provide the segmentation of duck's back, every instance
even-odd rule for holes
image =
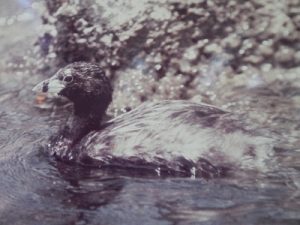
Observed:
[[[272,153],[273,141],[268,132],[259,128],[250,122],[247,122],[243,116],[230,113],[209,105],[198,104],[186,101],[165,101],[158,103],[152,103],[144,104],[135,109],[116,118],[103,125],[103,129],[89,133],[78,145],[78,150],[81,156],[88,157],[104,165],[108,165],[112,164],[137,166],[151,164],[177,170],[182,166],[182,162],[189,164],[191,168],[200,163],[206,161],[216,166],[228,166],[244,168],[251,168],[266,169],[265,160],[269,158]]]

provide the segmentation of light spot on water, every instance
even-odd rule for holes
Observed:
[[[157,176],[161,176],[161,168],[159,167],[155,169],[155,171],[157,174]]]
[[[191,178],[194,179],[196,178],[196,168],[194,167],[192,167],[190,171],[191,173]]]

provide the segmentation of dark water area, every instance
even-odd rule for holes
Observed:
[[[249,224],[296,225],[300,224],[300,158],[298,133],[293,134],[293,141],[286,140],[289,144],[289,150],[278,150],[277,155],[279,167],[265,174],[253,173],[240,173],[233,177],[207,180],[198,178],[159,177],[154,173],[113,169],[93,169],[59,162],[49,156],[42,148],[47,145],[48,138],[57,131],[68,115],[68,111],[62,107],[52,107],[44,109],[36,107],[35,96],[31,90],[35,83],[43,79],[44,74],[37,74],[33,68],[27,67],[22,68],[11,66],[20,64],[24,60],[23,56],[30,51],[39,31],[31,27],[39,27],[39,18],[13,22],[14,26],[1,26],[0,37],[1,66],[0,71],[0,224],[29,225],[51,225],[74,224],[78,225],[93,224],[113,225],[124,224],[138,225],[143,224],[173,225],[198,224],[208,225],[217,224]],[[27,1],[11,1],[7,6],[7,10],[1,7],[0,14],[4,17],[18,13],[27,12]],[[286,115],[286,121],[278,119],[278,131],[287,132],[292,125],[300,127],[300,117],[292,117],[289,122]],[[300,105],[291,105],[285,103],[287,114],[300,116]],[[294,88],[286,91],[294,96],[299,95],[300,89]],[[282,134],[282,139],[288,138]]]

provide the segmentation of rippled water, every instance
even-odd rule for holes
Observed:
[[[290,133],[291,127],[299,130],[300,120],[300,106],[289,103],[288,98],[299,95],[300,90],[296,88],[289,88],[280,96],[266,91],[265,96],[261,104],[255,104],[258,109],[263,108],[268,101],[275,98],[281,110],[276,109],[268,113],[275,114],[280,110],[286,117],[278,115],[277,124],[272,126],[282,133],[282,139],[287,138],[288,149],[278,150],[277,154],[279,166],[278,170],[265,174],[241,174],[233,178],[229,178],[209,180],[185,178],[163,178],[135,171],[90,169],[74,165],[69,165],[55,161],[42,151],[41,146],[45,146],[50,135],[55,133],[67,114],[64,109],[40,109],[35,107],[34,96],[31,89],[36,82],[41,79],[42,74],[35,74],[29,68],[23,69],[10,67],[4,64],[8,61],[16,64],[21,61],[26,52],[32,48],[32,44],[36,37],[38,30],[32,29],[39,23],[32,19],[18,22],[13,26],[2,26],[0,36],[1,46],[0,50],[1,58],[0,83],[0,224],[79,224],[103,224],[107,225],[128,224],[248,224],[300,224],[300,158],[298,133]],[[10,13],[22,13],[22,7],[26,7],[27,1],[12,1],[7,6],[8,11],[1,9],[1,15],[6,17]],[[226,99],[233,99],[236,94]],[[284,133],[290,136],[285,138]],[[248,92],[244,95],[251,96]]]

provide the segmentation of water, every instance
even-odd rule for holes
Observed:
[[[236,105],[227,105],[230,110],[249,110],[249,115],[258,120],[265,115],[273,115],[272,120],[263,125],[271,127],[280,133],[286,144],[286,149],[277,151],[278,169],[267,174],[241,173],[234,177],[210,180],[186,178],[158,177],[154,174],[144,174],[140,171],[90,169],[58,162],[50,157],[40,147],[45,146],[50,135],[56,132],[65,119],[67,112],[64,108],[42,109],[35,107],[35,97],[30,89],[45,76],[37,73],[30,66],[20,67],[25,60],[23,57],[30,51],[39,29],[32,29],[40,24],[38,19],[15,22],[13,26],[2,26],[0,37],[1,44],[0,95],[0,224],[26,224],[30,225],[57,224],[103,224],[107,225],[128,224],[179,224],[273,224],[300,224],[300,158],[298,134],[300,125],[300,105],[290,100],[299,98],[300,89],[292,84],[280,83],[271,85],[272,92],[267,89],[246,92],[237,89],[218,101],[225,105],[224,101],[236,102]],[[7,6],[7,10],[0,10],[2,17],[28,10],[26,1],[11,1]],[[243,96],[250,101],[251,111],[238,101],[238,96]],[[270,110],[266,105],[276,102],[276,107]],[[265,96],[258,100],[256,96]],[[12,66],[5,63],[12,62]]]

